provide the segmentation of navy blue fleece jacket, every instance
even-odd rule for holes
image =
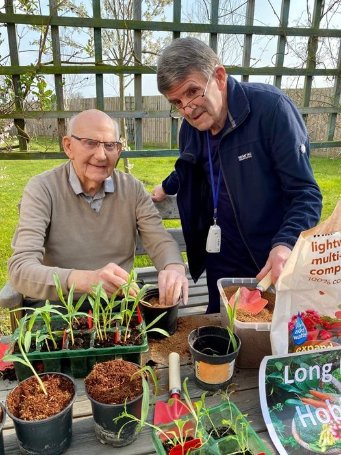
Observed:
[[[262,268],[271,249],[278,244],[293,247],[301,231],[308,229],[319,222],[322,204],[322,196],[313,175],[309,160],[309,139],[303,119],[291,99],[274,86],[257,83],[240,83],[229,75],[227,83],[228,120],[219,145],[219,156],[222,173],[242,241],[250,253],[258,269]],[[179,136],[180,156],[175,165],[176,171],[163,181],[163,188],[167,194],[176,194],[187,250],[190,271],[194,280],[198,279],[205,267],[205,247],[208,230],[212,222],[212,202],[211,189],[201,163],[206,133],[193,128],[187,121],[183,120]]]

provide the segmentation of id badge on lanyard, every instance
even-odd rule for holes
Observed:
[[[206,245],[206,251],[210,253],[218,253],[220,252],[221,242],[221,231],[220,227],[216,224],[214,224],[210,226],[207,238]]]
[[[221,229],[217,223],[217,210],[219,194],[221,182],[221,167],[219,170],[217,185],[215,186],[213,171],[213,167],[211,153],[209,138],[208,132],[206,132],[207,141],[208,147],[208,152],[210,172],[210,177],[212,190],[213,200],[214,214],[213,218],[214,224],[210,226],[208,233],[206,244],[206,251],[210,253],[219,253],[221,248]]]

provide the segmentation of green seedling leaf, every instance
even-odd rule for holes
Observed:
[[[24,348],[26,353],[28,353],[30,349],[32,336],[32,332],[28,331],[27,330],[24,336]]]
[[[60,301],[62,302],[65,307],[67,306],[66,303],[63,293],[61,283],[59,276],[55,273],[54,272],[53,277],[57,293],[58,296]]]
[[[146,326],[146,330],[148,330],[158,322],[161,318],[167,314],[167,312],[164,312],[159,315],[152,321]]]
[[[86,299],[87,298],[87,294],[83,294],[79,299],[76,304],[74,308],[76,313],[77,312],[78,312],[82,305]]]
[[[144,426],[146,421],[148,417],[149,407],[149,388],[148,381],[142,376],[143,395],[142,402],[141,416],[140,425],[142,427]]]
[[[166,330],[159,328],[152,328],[148,330],[148,334],[150,332],[156,332],[161,334],[165,336],[165,337],[169,337],[170,335]]]
[[[8,362],[17,362],[22,364],[26,366],[27,366],[27,364],[25,360],[20,357],[11,354],[7,354],[3,357],[3,361]]]

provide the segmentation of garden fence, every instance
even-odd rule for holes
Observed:
[[[147,101],[143,96],[142,75],[155,74],[155,64],[145,64],[143,55],[144,37],[147,33],[160,34],[169,41],[180,36],[193,35],[207,41],[219,55],[223,50],[222,46],[226,37],[234,37],[239,46],[234,50],[242,56],[239,64],[224,63],[227,73],[247,81],[256,76],[267,76],[270,82],[282,89],[283,78],[290,76],[302,78],[304,82],[302,90],[289,93],[296,101],[312,135],[312,148],[339,151],[341,146],[340,118],[341,68],[341,33],[339,27],[324,26],[324,0],[314,0],[310,26],[289,26],[290,9],[296,0],[282,0],[277,25],[269,26],[255,24],[255,9],[257,0],[240,1],[239,8],[244,7],[243,23],[225,20],[222,11],[228,2],[224,0],[211,0],[209,4],[208,19],[199,22],[185,21],[182,13],[185,0],[172,0],[172,20],[145,20],[144,15],[145,2],[141,0],[132,0],[131,18],[122,17],[110,18],[104,14],[103,0],[92,0],[92,14],[60,13],[60,3],[56,0],[48,0],[48,14],[26,13],[18,12],[16,2],[12,0],[5,0],[5,7],[0,13],[0,20],[7,28],[8,49],[10,58],[8,64],[0,66],[0,76],[11,78],[14,94],[13,103],[0,110],[0,122],[12,120],[17,131],[20,152],[1,150],[1,159],[63,157],[62,153],[44,153],[45,151],[21,153],[28,150],[26,129],[32,120],[50,122],[50,128],[60,141],[66,130],[67,119],[83,108],[83,104],[75,104],[64,96],[64,77],[72,75],[89,75],[94,78],[96,97],[90,104],[107,112],[113,117],[127,120],[128,130],[135,141],[135,155],[150,156],[150,151],[142,151],[146,143],[154,142],[161,146],[168,144],[168,149],[152,151],[154,156],[168,156],[177,154],[178,120],[170,119],[167,103],[159,96]],[[20,63],[18,33],[24,27],[33,27],[42,31],[45,38],[49,36],[51,40],[51,61],[45,62],[40,58],[38,64],[29,65]],[[55,108],[47,110],[42,109],[30,110],[22,96],[23,78],[40,76],[52,75],[54,79]],[[68,30],[90,31],[93,38],[93,61],[62,60],[61,34]],[[104,61],[104,33],[111,30],[130,32],[132,39],[131,60],[125,64],[113,64]],[[104,95],[104,78],[108,75],[133,75],[134,93],[133,102],[127,98],[125,109]],[[271,64],[260,66],[254,63],[257,38],[270,37],[276,40],[276,49]],[[302,65],[290,66],[286,60],[289,39],[305,39],[305,57]],[[318,60],[322,40],[330,40],[333,46],[334,62]],[[329,91],[324,91],[324,96],[317,96],[318,91],[313,88],[314,78],[327,77],[333,79]],[[152,141],[148,131],[154,129],[158,133]]]

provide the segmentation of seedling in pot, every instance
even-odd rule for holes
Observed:
[[[228,434],[236,435],[235,425],[231,423],[233,420],[231,411],[231,418],[228,422],[225,418],[221,420],[218,425],[212,420],[210,409],[206,403],[206,399],[207,391],[201,394],[200,399],[193,402],[192,403],[188,389],[188,378],[185,378],[183,384],[183,395],[191,417],[196,423],[196,429],[195,434],[203,440],[203,443],[207,443],[207,436],[213,437],[215,439],[220,439]],[[204,432],[203,423],[205,419],[210,427],[206,427]],[[222,435],[222,426],[225,427]],[[228,397],[226,401],[230,401]],[[245,417],[241,416],[242,420]]]
[[[237,447],[236,451],[231,453],[242,454],[251,454],[249,447],[249,428],[250,426],[242,414],[233,419],[232,418],[232,414],[230,419],[222,419],[221,424],[232,429],[235,434],[229,436],[229,440],[235,440]]]
[[[93,287],[93,291],[91,296],[89,296],[89,300],[92,310],[93,325],[94,325],[97,337],[100,340],[107,339],[108,331],[111,327],[114,320],[118,321],[121,325],[125,325],[124,339],[125,343],[130,333],[130,323],[138,304],[138,299],[143,293],[136,284],[136,274],[132,271],[129,276],[128,282],[120,286],[115,293],[113,293],[109,299],[101,283]]]
[[[166,313],[164,312],[159,315],[152,321],[147,325],[145,327],[141,326],[140,331],[140,336],[142,336],[150,332],[156,332],[161,334],[166,337],[168,337],[170,336],[168,332],[165,330],[161,328],[155,327],[154,329],[153,327]]]
[[[220,453],[228,453],[232,455],[265,455],[265,451],[260,451],[255,448],[257,444],[263,443],[254,439],[257,437],[251,427],[250,422],[246,419],[246,415],[242,414],[230,400],[230,395],[234,390],[229,388],[221,393],[222,403],[216,407],[212,408],[203,407],[203,411],[205,423],[205,429],[212,438],[217,441],[219,447]]]
[[[47,299],[45,305],[41,307],[34,308],[33,312],[29,314],[28,330],[32,332],[35,328],[34,326],[38,317],[40,317],[44,322],[45,328],[47,335],[45,338],[47,348],[49,351],[49,346],[46,340],[51,340],[52,343],[55,350],[57,349],[57,344],[55,338],[55,333],[52,329],[51,325],[52,319],[52,314],[60,316],[60,310],[57,309],[63,307],[56,305],[51,305]],[[24,310],[32,311],[32,307],[23,307]],[[40,330],[38,328],[37,332]]]
[[[141,417],[139,418],[129,413],[126,408],[122,413],[122,414],[115,418],[114,421],[118,421],[123,418],[126,417],[133,421],[137,422],[140,428],[144,427],[145,425],[150,426],[151,424],[147,421],[149,409],[150,401],[150,392],[149,383],[146,377],[148,376],[152,379],[154,386],[154,398],[158,393],[158,380],[155,372],[150,366],[146,365],[133,374],[132,378],[137,375],[140,375],[142,380],[143,395],[141,413]],[[120,433],[123,431],[124,425],[123,425],[120,431]],[[128,421],[125,425],[129,423]],[[120,434],[117,436],[120,437]]]
[[[265,455],[264,452],[257,451],[250,449],[250,444],[253,432],[249,423],[245,418],[230,401],[229,396],[230,392],[226,391],[222,396],[223,400],[222,404],[216,407],[211,408],[206,405],[206,391],[202,394],[199,400],[192,402],[188,390],[188,378],[185,378],[183,385],[183,396],[189,413],[181,418],[181,425],[177,424],[177,429],[181,428],[188,429],[191,422],[192,430],[191,436],[201,440],[202,446],[208,444],[212,447],[218,444],[222,444],[221,453],[227,453],[237,455]],[[179,441],[179,435],[176,434],[175,442],[179,444],[185,441]],[[161,430],[169,435],[171,434],[163,427]],[[188,436],[188,431],[185,431],[183,440]],[[212,443],[212,437],[217,443]],[[216,453],[213,449],[212,453]]]
[[[12,354],[8,353],[3,357],[3,361],[8,362],[18,362],[24,365],[30,369],[36,378],[41,388],[45,395],[47,395],[47,392],[43,382],[31,363],[26,354],[29,352],[31,344],[32,337],[32,333],[27,327],[29,317],[26,313],[18,322],[18,327],[13,335],[13,339],[18,345],[21,356],[16,354]]]
[[[114,309],[118,307],[119,303],[116,299],[118,292],[114,293],[109,300],[107,295],[103,288],[102,283],[100,283],[93,287],[93,292],[88,298],[90,304],[92,309],[92,318],[93,326],[95,330],[97,338],[102,341],[107,339],[108,335],[108,331],[111,327],[112,321],[116,319],[122,322],[122,316],[119,314],[114,314]]]
[[[131,322],[133,317],[139,310],[139,304],[141,301],[145,303],[143,299],[147,291],[152,286],[148,284],[144,284],[141,289],[137,283],[137,274],[133,269],[129,275],[128,281],[119,288],[118,294],[123,296],[120,306],[120,313],[123,318],[123,323],[125,327],[124,332],[124,341],[126,341],[129,335]],[[162,329],[152,327],[163,317],[164,313],[162,313],[144,328],[140,326],[140,336],[141,336],[150,331],[157,332],[165,336],[169,336],[168,332]]]
[[[55,284],[57,293],[60,301],[65,308],[67,312],[65,315],[62,311],[58,315],[67,323],[71,341],[72,346],[74,343],[74,336],[73,323],[75,318],[76,320],[78,316],[83,316],[87,317],[89,315],[85,312],[79,311],[82,305],[87,298],[87,294],[83,294],[74,305],[74,292],[76,286],[72,285],[66,300],[64,296],[59,276],[54,273],[53,277]]]
[[[193,434],[196,433],[196,426],[191,419],[175,419],[172,423],[172,429],[168,430],[160,426],[153,424],[147,420],[150,407],[150,391],[149,384],[145,377],[144,373],[147,367],[150,374],[153,371],[148,365],[134,374],[142,374],[143,396],[141,415],[140,419],[126,410],[114,420],[117,421],[123,418],[130,419],[128,420],[137,422],[139,427],[142,428],[146,426],[158,432],[167,445],[172,448],[178,446],[184,447],[188,438],[193,438]],[[154,385],[157,387],[156,376],[154,380]],[[154,397],[158,394],[155,388]],[[123,431],[124,425],[120,431],[121,433]],[[155,375],[154,371],[152,374]]]
[[[240,287],[236,292],[233,304],[226,303],[224,304],[227,314],[228,320],[228,324],[226,328],[229,334],[230,340],[228,346],[227,352],[228,354],[230,347],[231,342],[232,344],[233,351],[236,351],[238,347],[238,342],[234,332],[234,327],[236,316],[238,304],[240,296]]]
[[[132,270],[129,276],[127,283],[122,285],[120,288],[120,292],[123,296],[121,303],[120,312],[123,316],[123,324],[125,325],[124,336],[124,340],[125,342],[129,334],[130,326],[132,318],[137,311],[139,303],[143,298],[146,292],[150,285],[143,285],[141,289],[139,287],[137,283],[137,276],[136,271]]]
[[[123,342],[126,343],[131,334],[131,325],[134,315],[139,314],[139,303],[143,298],[150,285],[145,285],[140,289],[137,284],[136,273],[134,270],[130,273],[128,281],[119,287],[115,293],[109,299],[101,283],[93,287],[93,293],[88,297],[92,310],[92,317],[93,325],[95,329],[97,338],[100,340],[108,339],[109,333],[111,333],[112,323],[116,321],[114,336],[115,344],[121,337],[121,328],[122,326]],[[164,315],[162,314],[149,324],[147,326],[141,325],[139,329],[139,337],[143,336],[150,331],[156,331],[166,336],[170,335],[164,330],[151,327]]]

